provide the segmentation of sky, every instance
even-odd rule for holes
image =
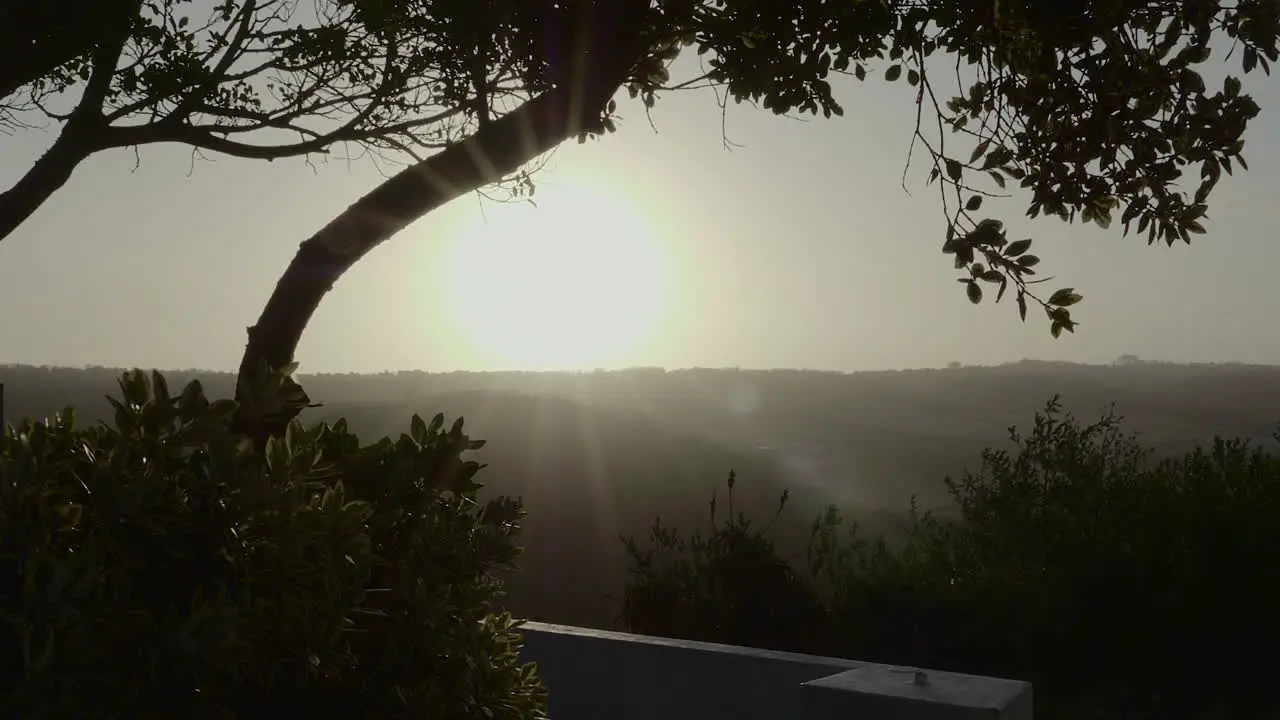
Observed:
[[[1245,83],[1264,110],[1245,136],[1250,172],[1224,178],[1211,201],[1207,233],[1190,246],[1150,245],[1117,229],[1024,218],[1025,194],[983,208],[1007,221],[1011,238],[1031,236],[1055,287],[1072,286],[1086,298],[1073,312],[1081,327],[1055,341],[1034,309],[1022,324],[1011,301],[969,305],[949,257],[940,252],[944,222],[935,187],[926,188],[922,155],[900,185],[914,118],[913,92],[874,76],[832,83],[847,112],[843,118],[795,120],[746,106],[730,106],[723,128],[736,147],[723,144],[721,111],[708,91],[663,96],[649,121],[635,103],[620,99],[620,131],[595,142],[558,148],[538,178],[537,208],[464,197],[415,223],[353,267],[323,302],[297,352],[302,372],[662,367],[812,368],[844,371],[998,363],[1027,357],[1106,364],[1122,354],[1176,362],[1280,363],[1280,289],[1273,280],[1280,260],[1273,215],[1280,178],[1280,88],[1265,76]],[[0,245],[0,363],[235,369],[251,324],[300,242],[383,179],[371,161],[197,159],[178,145],[97,154],[25,225]],[[54,138],[54,127],[0,137],[0,185],[12,184]]]

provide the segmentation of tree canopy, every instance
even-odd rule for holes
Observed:
[[[97,151],[162,143],[180,143],[198,151],[262,160],[326,153],[346,142],[410,162],[466,137],[488,118],[546,86],[546,79],[530,70],[534,35],[490,26],[483,3],[384,3],[319,0],[312,9],[291,0],[219,0],[216,4],[182,0],[116,0],[98,5],[72,0],[44,4],[25,1],[3,11],[11,37],[0,50],[0,94],[9,124],[20,128],[39,115],[60,125],[54,145],[0,198],[0,239],[10,234],[63,185],[81,162]]]
[[[985,197],[1018,191],[1027,198],[1027,216],[1049,215],[1135,231],[1153,242],[1187,242],[1204,231],[1209,198],[1222,173],[1245,166],[1242,133],[1260,110],[1234,73],[1212,88],[1200,72],[1215,53],[1227,53],[1243,73],[1269,69],[1279,55],[1280,5],[1270,0],[1084,0],[1068,3],[1045,0],[336,0],[318,0],[313,18],[283,0],[221,0],[207,19],[187,0],[152,0],[138,5],[124,34],[101,34],[93,47],[23,87],[18,99],[64,123],[57,143],[17,185],[0,197],[0,233],[8,233],[69,176],[76,163],[97,150],[167,141],[244,157],[269,158],[323,151],[335,143],[355,141],[414,162],[346,210],[302,245],[250,334],[241,374],[286,367],[310,315],[333,283],[364,254],[419,217],[462,194],[502,181],[527,183],[531,162],[567,138],[601,135],[618,129],[616,94],[622,87],[651,107],[667,90],[711,86],[734,100],[777,112],[841,116],[845,109],[829,82],[838,75],[908,82],[916,88],[917,128],[913,144],[926,152],[928,178],[939,190],[946,231],[938,244],[951,255],[969,300],[980,303],[991,287],[998,302],[1010,289],[1023,320],[1029,304],[1043,307],[1054,335],[1075,329],[1069,308],[1082,298],[1070,288],[1036,292],[1038,262],[1029,239],[1011,240],[1003,221],[982,215]],[[685,51],[701,58],[697,77],[671,78],[672,63]],[[74,105],[71,111],[52,110],[55,98]],[[252,137],[271,138],[274,145],[251,144]]]

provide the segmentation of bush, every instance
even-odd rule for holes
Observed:
[[[1273,609],[1280,600],[1280,525],[1280,462],[1244,441],[1216,439],[1181,458],[1156,462],[1112,412],[1087,427],[1061,412],[1056,399],[1037,418],[1030,437],[1012,433],[1017,452],[986,451],[981,470],[948,484],[961,510],[961,520],[945,532],[935,530],[936,545],[947,550],[944,567],[965,597],[972,628],[964,642],[985,648],[984,664],[990,671],[1025,676],[1066,707],[1082,698],[1130,717],[1263,717],[1280,711],[1268,684],[1269,669],[1244,659],[1265,656],[1280,640],[1280,618]]]
[[[632,632],[705,641],[722,641],[727,637],[740,644],[790,651],[808,648],[821,637],[814,633],[821,625],[808,626],[803,620],[820,617],[817,596],[785,559],[779,557],[772,541],[733,508],[735,476],[731,471],[728,480],[728,510],[722,526],[716,528],[717,506],[714,494],[710,504],[711,535],[693,534],[687,538],[656,519],[650,531],[651,548],[643,551],[632,537],[623,539],[631,564],[630,572],[635,580],[624,589],[622,620]],[[785,507],[786,495],[779,502],[778,513]]]
[[[520,505],[502,497],[480,506],[474,477],[481,466],[462,455],[482,445],[463,434],[461,420],[445,431],[441,415],[428,424],[415,415],[407,434],[363,447],[342,421],[308,427],[295,423],[261,452],[230,430],[234,401],[208,402],[197,382],[171,398],[162,376],[135,371],[122,377],[113,426],[78,428],[70,409],[48,421],[6,428],[0,451],[0,696],[7,716],[27,718],[428,718],[480,716],[507,719],[543,717],[544,691],[530,667],[518,663],[516,624],[509,615],[491,612],[500,588],[492,573],[515,560]]]
[[[1280,564],[1280,462],[1245,442],[1218,440],[1179,459],[1156,461],[1111,413],[1088,426],[1063,413],[1055,398],[1037,418],[1029,437],[1011,430],[1014,450],[985,450],[980,470],[946,481],[959,513],[947,518],[916,514],[908,539],[901,548],[867,540],[833,509],[815,522],[803,564],[791,575],[773,569],[783,561],[760,529],[729,545],[733,527],[720,528],[710,541],[686,542],[675,529],[652,541],[666,556],[634,547],[628,598],[660,594],[655,588],[682,598],[667,622],[661,612],[623,614],[629,624],[646,632],[680,635],[692,620],[691,607],[703,616],[734,615],[742,598],[780,593],[812,595],[819,609],[776,615],[778,647],[1029,680],[1036,686],[1037,717],[1258,718],[1280,712],[1268,681],[1270,664],[1262,661],[1280,641]],[[706,586],[678,580],[708,563],[758,565],[727,601]],[[728,624],[706,623],[701,639],[758,646],[757,638]],[[734,558],[720,557],[719,547],[752,548]]]

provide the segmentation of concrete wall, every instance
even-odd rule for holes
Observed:
[[[524,627],[523,659],[535,663],[549,693],[550,720],[717,720],[841,720],[890,718],[905,720],[959,720],[966,719],[1031,720],[1032,691],[1029,683],[985,677],[895,667],[835,658],[802,655],[528,622]]]

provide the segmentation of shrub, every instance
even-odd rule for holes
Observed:
[[[781,650],[797,650],[810,646],[820,637],[809,632],[804,618],[818,619],[820,607],[815,594],[786,560],[780,557],[771,539],[742,514],[733,512],[735,475],[731,470],[727,482],[728,511],[722,524],[717,526],[717,504],[714,492],[710,504],[711,534],[693,533],[687,538],[657,519],[650,528],[651,547],[642,551],[634,538],[623,538],[633,579],[624,590],[622,620],[630,630],[639,633],[717,642],[729,637],[742,644]],[[782,512],[788,496],[782,495],[777,512]]]
[[[947,570],[966,599],[972,628],[964,642],[985,648],[988,671],[1025,676],[1066,707],[1080,697],[1129,717],[1259,717],[1280,711],[1266,681],[1269,670],[1242,659],[1263,656],[1280,641],[1280,620],[1273,609],[1280,598],[1280,525],[1280,463],[1246,441],[1218,439],[1179,458],[1157,462],[1109,411],[1099,422],[1084,426],[1062,413],[1055,397],[1027,437],[1011,432],[1017,452],[986,450],[981,470],[948,483],[962,514],[952,527],[934,530],[935,544],[948,550]]]
[[[1261,661],[1280,641],[1280,564],[1280,462],[1245,442],[1220,440],[1174,460],[1156,461],[1110,411],[1097,423],[1082,425],[1061,410],[1056,398],[1037,417],[1029,436],[1011,430],[1013,450],[984,450],[980,469],[946,481],[958,511],[953,518],[916,514],[907,540],[900,548],[869,540],[832,508],[814,523],[804,565],[792,575],[775,569],[784,560],[760,528],[747,532],[745,522],[719,529],[713,541],[687,541],[673,528],[650,540],[660,553],[631,544],[632,574],[626,597],[646,597],[659,588],[680,598],[676,612],[624,613],[624,619],[646,633],[682,635],[698,617],[734,616],[742,599],[784,594],[813,597],[818,607],[775,615],[777,642],[724,623],[703,622],[700,639],[814,652],[1031,680],[1036,688],[1038,718],[1257,718],[1280,712],[1268,682],[1270,664]],[[738,573],[745,581],[728,587],[690,581],[695,569],[713,565],[756,565]]]
[[[541,717],[545,694],[531,667],[518,663],[516,622],[491,610],[501,587],[491,573],[514,562],[521,505],[504,497],[478,504],[477,464],[462,455],[482,445],[464,435],[461,419],[445,431],[442,415],[427,423],[415,415],[407,435],[362,446],[343,421],[306,427],[296,423],[261,452],[229,429],[236,403],[206,400],[198,382],[171,397],[163,377],[134,371],[122,377],[113,426],[78,428],[70,408],[52,419],[5,429],[0,456],[0,695],[6,715],[36,720],[70,718],[427,718],[480,716],[505,719]]]

